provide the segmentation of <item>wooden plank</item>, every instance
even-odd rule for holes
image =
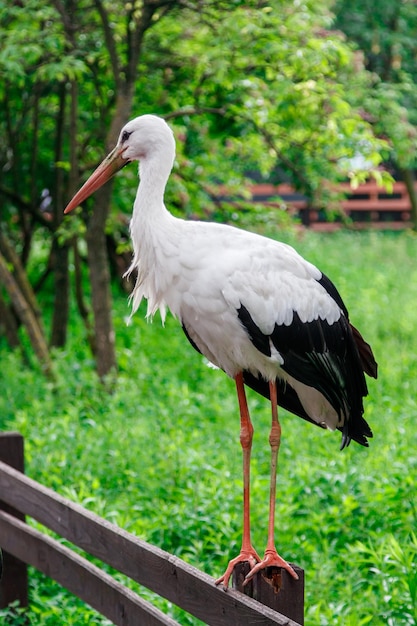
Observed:
[[[342,206],[344,210],[367,211],[409,211],[411,208],[411,204],[409,200],[405,198],[400,199],[376,199],[372,200],[354,199],[350,199],[342,201]]]
[[[411,222],[404,222],[384,221],[382,222],[356,222],[352,223],[347,226],[340,222],[316,222],[311,224],[308,228],[317,232],[322,232],[331,233],[339,230],[343,228],[347,228],[350,230],[356,230],[360,231],[367,230],[403,230],[408,228],[412,228]]]
[[[224,591],[214,585],[214,579],[172,555],[143,541],[48,489],[0,462],[0,497],[16,508],[24,512],[96,557],[210,625],[221,626],[241,626],[245,624],[268,626],[274,624],[285,626],[299,626],[296,622],[234,590]]]
[[[299,581],[295,581],[285,569],[276,567],[267,568],[245,586],[243,584],[246,576],[250,570],[249,563],[246,562],[236,565],[233,574],[233,587],[259,601],[262,604],[270,607],[277,611],[282,613],[302,625],[304,624],[304,570],[293,564],[291,564],[299,577]]]
[[[57,541],[43,534],[4,512],[0,512],[0,536],[7,550],[55,580],[110,620],[117,626],[179,626],[178,622],[168,616],[94,565]]]
[[[3,608],[16,601],[23,607],[28,606],[28,580],[27,565],[6,550],[0,541],[0,548],[4,549],[2,557],[2,574],[0,582],[0,608]],[[21,434],[14,432],[7,432],[5,433],[0,433],[0,460],[17,470],[23,473],[24,469],[24,441]],[[26,517],[21,512],[8,505],[4,501],[0,501],[0,511],[4,511],[23,521]]]

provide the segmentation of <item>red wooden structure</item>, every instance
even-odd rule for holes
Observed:
[[[342,183],[339,188],[348,196],[341,204],[344,215],[344,220],[340,216],[331,220],[326,212],[319,207],[309,207],[307,198],[288,184],[281,184],[276,186],[269,184],[256,184],[251,187],[254,201],[270,205],[279,204],[276,198],[280,197],[295,215],[299,216],[303,224],[315,230],[327,231],[336,230],[347,222],[353,228],[357,229],[374,228],[392,230],[397,230],[411,227],[411,202],[404,182],[395,182],[391,193],[378,186],[375,181],[370,181],[352,189],[349,183]]]

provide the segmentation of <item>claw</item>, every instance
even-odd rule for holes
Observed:
[[[242,550],[238,556],[229,561],[229,563],[225,572],[222,576],[215,581],[216,586],[222,583],[225,591],[227,591],[230,578],[233,572],[233,570],[236,564],[242,562],[249,562],[251,570],[255,567],[257,567],[257,565],[261,560],[259,556],[253,548],[250,550]]]
[[[296,580],[300,579],[297,574],[288,562],[287,562],[274,550],[267,549],[265,552],[264,559],[255,564],[245,578],[244,585],[246,585],[259,571],[268,567],[274,566],[279,567],[284,569]]]

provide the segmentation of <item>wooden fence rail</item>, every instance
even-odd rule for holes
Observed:
[[[360,185],[354,189],[347,183],[341,183],[337,188],[347,196],[341,203],[341,207],[345,216],[350,222],[352,229],[363,229],[367,228],[396,230],[412,228],[412,210],[411,201],[405,183],[401,181],[395,182],[390,193],[377,185],[376,181],[370,181]],[[273,206],[281,204],[275,200],[279,196],[301,220],[302,224],[314,230],[327,231],[337,230],[342,227],[344,222],[340,218],[333,221],[329,220],[328,214],[319,207],[309,205],[307,198],[286,183],[277,185],[260,183],[252,185],[251,190],[254,201]]]
[[[0,477],[0,545],[4,551],[3,579],[0,584],[0,606],[4,606],[17,598],[25,605],[27,592],[17,589],[26,582],[26,564],[31,565],[58,582],[90,605],[118,626],[135,626],[178,625],[178,623],[69,547],[25,523],[24,516],[28,515],[81,549],[180,607],[205,623],[220,626],[266,625],[298,626],[303,623],[303,607],[304,579],[302,570],[297,568],[301,580],[296,582],[282,569],[281,576],[281,589],[274,600],[276,607],[282,604],[290,618],[233,588],[226,593],[214,585],[214,579],[174,556],[141,540],[27,477],[19,470],[23,469],[23,438],[15,432],[0,435]],[[260,574],[253,586],[255,590],[265,587],[267,591],[261,601],[270,602],[270,587]],[[17,470],[10,465],[22,465]]]

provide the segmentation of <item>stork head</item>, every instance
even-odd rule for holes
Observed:
[[[113,176],[117,172],[130,162],[136,160],[143,163],[158,159],[158,167],[167,177],[171,169],[175,156],[175,143],[172,131],[163,119],[154,115],[142,115],[128,122],[122,129],[115,147],[95,170],[66,207],[64,213],[68,213],[79,205]]]

